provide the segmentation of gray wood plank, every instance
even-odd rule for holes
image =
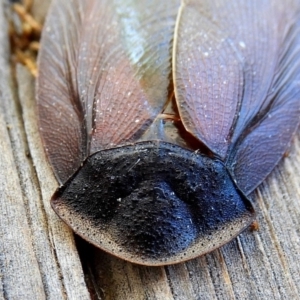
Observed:
[[[90,299],[85,283],[80,260],[79,260],[72,233],[65,225],[60,222],[49,206],[50,194],[57,185],[49,168],[47,174],[39,173],[34,158],[35,151],[31,151],[30,146],[38,149],[34,134],[37,130],[35,109],[28,105],[20,106],[29,99],[34,102],[33,78],[24,67],[19,66],[17,73],[17,82],[11,71],[6,19],[2,10],[7,3],[0,1],[0,102],[0,154],[0,248],[0,298],[11,299]],[[41,186],[39,180],[47,185],[46,190],[50,192],[44,196],[43,184]],[[26,120],[26,108],[30,108],[30,114]],[[47,176],[47,180],[40,180],[38,176]],[[40,146],[40,158],[43,154],[43,150]],[[29,133],[25,132],[26,124]],[[55,242],[62,246],[56,247]]]
[[[57,183],[53,175],[51,170],[46,161],[39,134],[36,116],[34,97],[34,79],[27,69],[20,65],[17,70],[18,87],[22,109],[25,130],[27,137],[29,151],[39,184],[41,204],[45,218],[43,221],[46,228],[44,229],[48,236],[49,250],[53,251],[46,256],[52,256],[52,261],[46,262],[53,267],[56,265],[55,275],[61,286],[58,290],[63,293],[59,298],[74,299],[89,299],[89,295],[87,291],[81,266],[74,240],[72,231],[64,223],[63,224],[50,207],[50,198],[57,187]],[[45,270],[44,274],[49,280],[53,280],[53,276]],[[48,294],[55,299],[59,299],[52,292]],[[43,244],[42,251],[45,251],[47,245]],[[53,289],[53,284],[49,282],[49,286]]]

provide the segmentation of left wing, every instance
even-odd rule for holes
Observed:
[[[164,106],[168,98],[168,91],[171,79],[171,52],[174,27],[180,0],[163,1],[131,0],[91,0],[87,1],[77,0],[53,0],[44,28],[39,55],[39,73],[37,81],[37,92],[40,129],[46,151],[57,178],[60,182],[64,182],[79,168],[81,163],[88,155],[100,150],[135,141],[147,128]]]

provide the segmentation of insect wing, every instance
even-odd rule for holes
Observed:
[[[237,181],[238,186],[247,194],[254,190],[271,171],[283,155],[299,125],[300,119],[300,23],[298,21],[289,28],[284,40],[278,66],[271,90],[269,96],[269,106],[258,115],[246,132],[237,143],[230,156],[228,164]]]
[[[110,148],[135,141],[147,128],[161,111],[167,100],[171,69],[171,51],[174,26],[179,3],[175,1],[109,1],[77,1],[54,1],[45,25],[39,60],[39,75],[37,89],[40,127],[47,153],[59,181],[63,182],[70,177],[88,155],[102,149]]]
[[[299,66],[298,31],[296,23],[299,7],[294,1],[285,2],[277,1],[207,1],[192,0],[183,2],[177,21],[173,59],[173,75],[175,83],[175,93],[181,117],[186,129],[203,142],[213,152],[224,160],[245,193],[252,191],[269,173],[283,154],[299,122],[299,86],[298,82]]]
[[[79,1],[79,5],[75,11],[67,0],[58,5],[58,1],[52,7],[46,21],[41,41],[41,48],[39,54],[38,64],[39,72],[37,80],[37,102],[40,132],[44,143],[44,147],[49,158],[57,178],[62,183],[78,168],[86,153],[86,131],[84,119],[85,115],[82,104],[79,99],[76,76],[76,67],[78,50],[73,46],[79,44],[79,24],[82,20],[81,12],[83,8]]]

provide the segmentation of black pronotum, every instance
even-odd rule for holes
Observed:
[[[298,127],[300,114],[300,58],[299,1],[259,0],[185,0],[152,0],[54,0],[44,26],[38,63],[37,98],[40,130],[47,155],[61,187],[56,191],[51,201],[53,209],[76,233],[103,250],[132,262],[148,265],[160,265],[176,263],[204,254],[230,241],[250,224],[255,216],[253,207],[247,197],[265,178],[281,158]]]

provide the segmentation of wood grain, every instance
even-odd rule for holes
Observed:
[[[5,2],[1,1],[0,12],[1,31],[0,42],[0,64],[1,74],[0,78],[1,108],[1,131],[0,136],[1,146],[0,173],[1,181],[0,250],[0,269],[3,294],[4,299],[89,299],[89,294],[86,287],[72,232],[60,221],[50,208],[49,199],[57,184],[45,160],[41,143],[39,138],[34,105],[34,81],[28,71],[20,66],[17,71],[15,81],[11,71],[6,19],[3,10]]]
[[[49,200],[57,185],[44,154],[38,132],[34,95],[34,79],[24,67],[18,65],[14,78],[9,61],[9,54],[8,38],[6,33],[7,23],[3,12],[4,0],[0,1],[0,161],[0,299],[150,299],[180,299],[299,299],[300,289],[300,135],[295,136],[290,152],[252,196],[256,211],[260,229],[254,232],[247,230],[235,240],[212,253],[186,263],[165,267],[144,267],[131,264],[113,257],[95,248],[77,237],[75,245],[72,232],[58,219],[49,206]],[[47,1],[35,1],[35,10],[41,20],[47,6]]]

